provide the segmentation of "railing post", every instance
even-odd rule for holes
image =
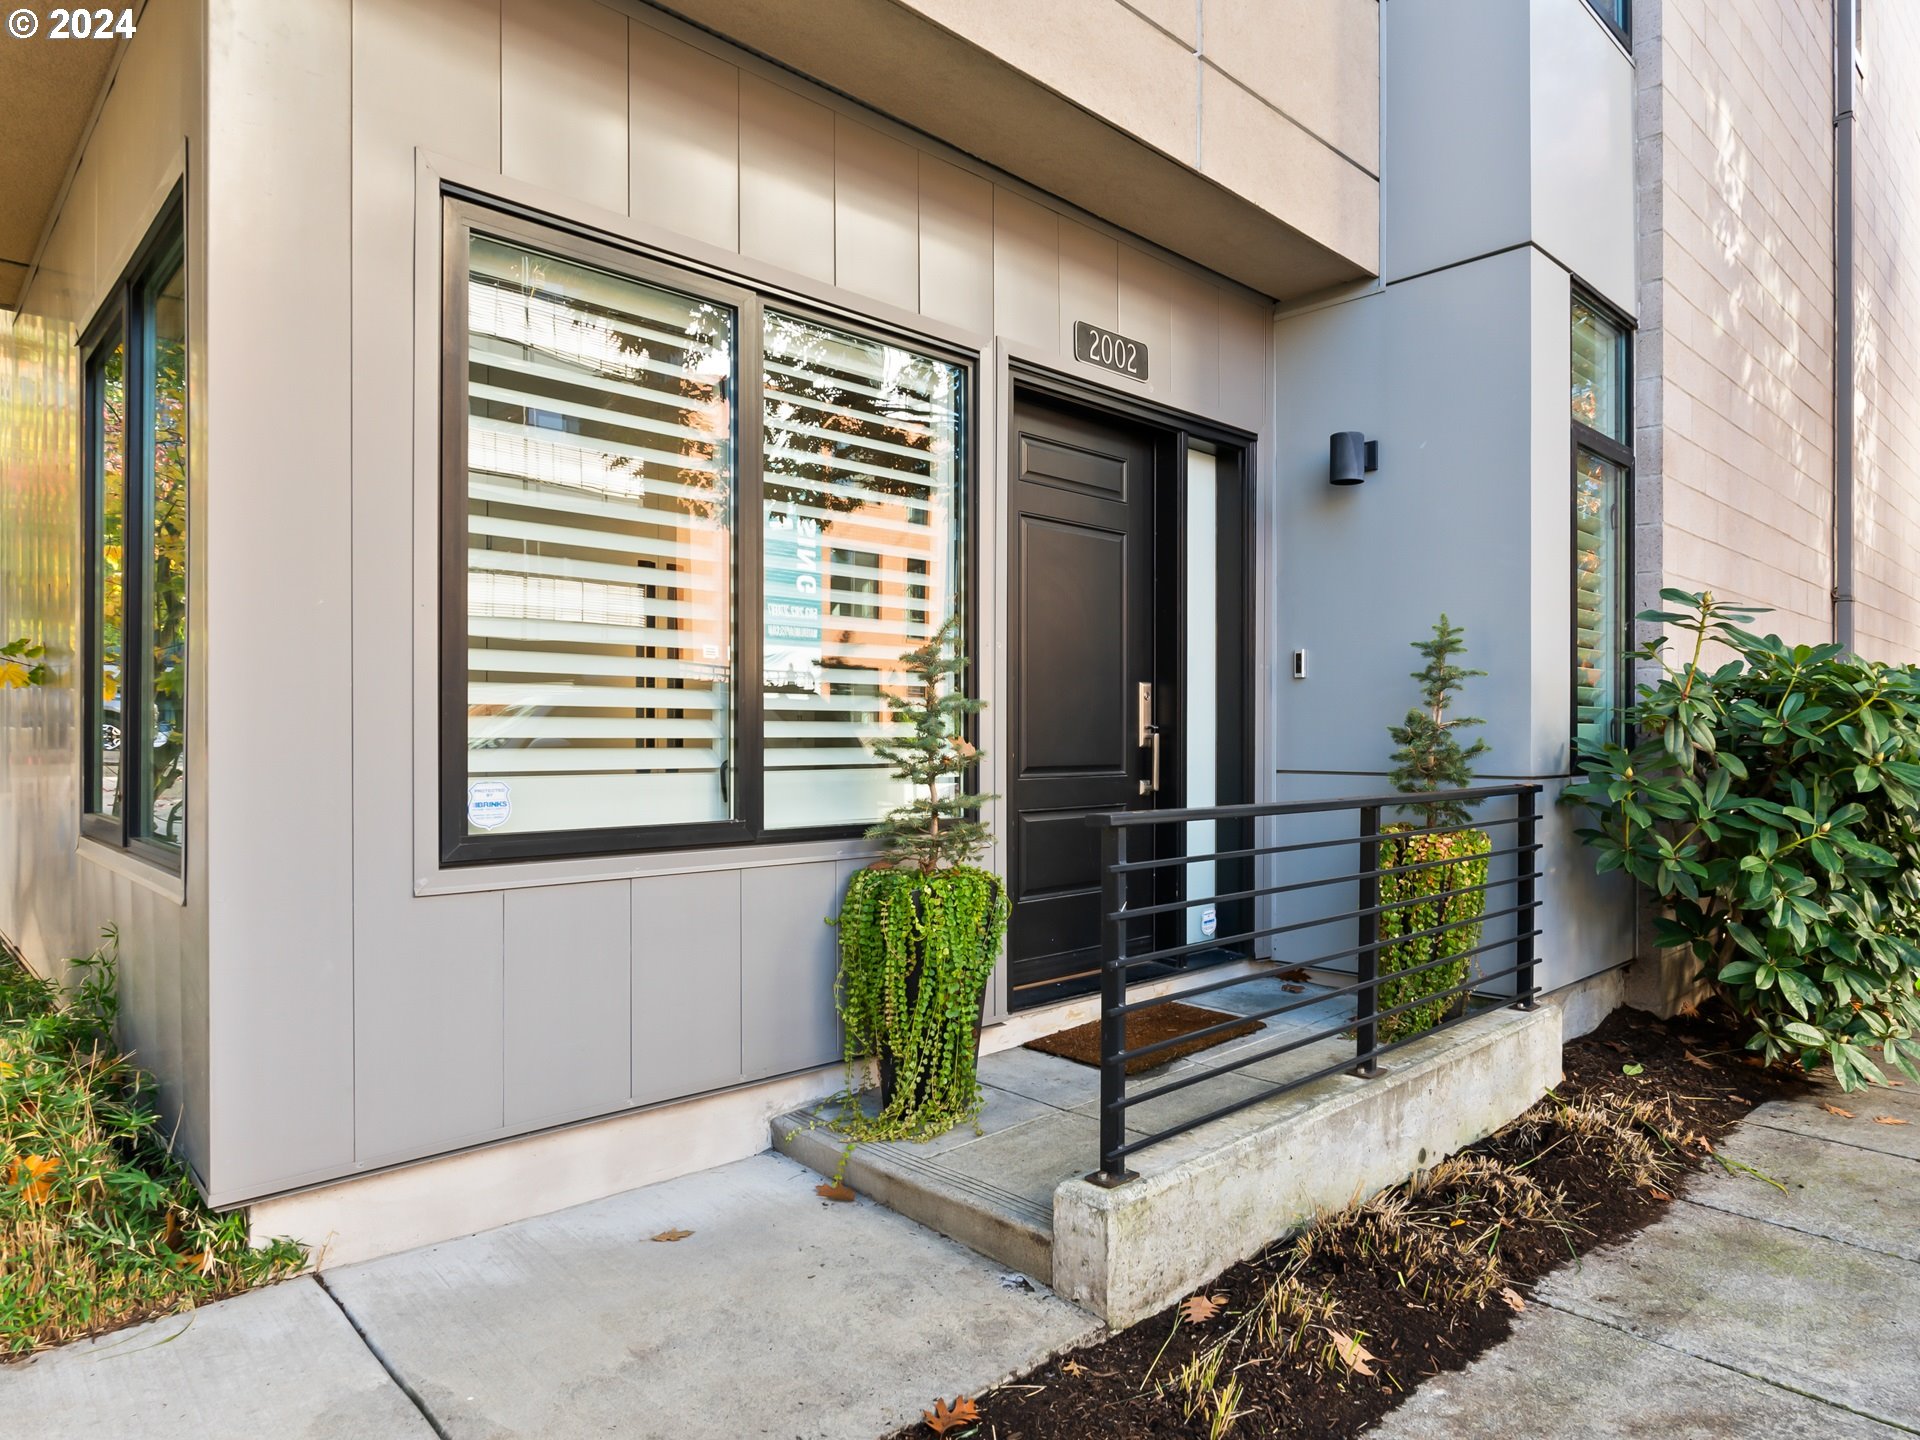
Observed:
[[[1372,1052],[1377,1048],[1378,964],[1379,846],[1380,806],[1367,804],[1359,809],[1359,897],[1357,978],[1360,988],[1356,997],[1356,1066],[1353,1073],[1363,1078],[1375,1078],[1381,1070]]]
[[[1532,1010],[1536,1005],[1534,994],[1535,939],[1531,932],[1535,929],[1536,883],[1538,873],[1537,820],[1536,787],[1526,785],[1517,797],[1518,817],[1516,840],[1517,850],[1515,987],[1520,1009]]]
[[[1127,946],[1125,907],[1126,877],[1120,867],[1127,862],[1127,827],[1110,824],[1102,830],[1102,886],[1100,1128],[1101,1166],[1091,1180],[1111,1188],[1135,1177],[1119,1154],[1125,1144],[1124,1086],[1125,1017],[1120,1011],[1125,1002],[1125,965]]]

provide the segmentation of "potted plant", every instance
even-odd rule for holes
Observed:
[[[913,677],[904,696],[890,702],[890,717],[911,731],[870,742],[874,753],[892,764],[894,777],[913,785],[914,796],[867,832],[883,844],[881,857],[852,877],[838,918],[840,963],[838,997],[852,1101],[867,1058],[878,1062],[881,1089],[878,1115],[867,1116],[850,1106],[843,1127],[860,1139],[927,1137],[944,1131],[978,1114],[977,1058],[985,988],[998,957],[1008,917],[1007,891],[1001,878],[970,863],[991,837],[976,815],[987,796],[968,792],[965,781],[982,756],[964,735],[965,720],[984,706],[960,692],[958,677],[965,672],[958,617],[952,617],[931,640],[902,656],[902,667]]]
[[[1379,1011],[1411,1007],[1380,1022],[1379,1037],[1384,1044],[1429,1030],[1466,1001],[1466,994],[1450,995],[1468,979],[1470,952],[1479,944],[1491,839],[1485,831],[1472,828],[1466,807],[1456,801],[1402,806],[1414,819],[1384,827],[1377,854],[1379,877]],[[1454,656],[1465,654],[1464,631],[1442,613],[1429,640],[1412,642],[1428,663],[1411,676],[1421,683],[1422,703],[1387,732],[1396,745],[1391,782],[1401,793],[1418,794],[1470,785],[1474,760],[1489,749],[1483,739],[1463,747],[1456,732],[1484,723],[1477,717],[1451,715],[1451,707],[1464,680],[1487,673],[1455,665]],[[1391,978],[1433,962],[1418,973]]]

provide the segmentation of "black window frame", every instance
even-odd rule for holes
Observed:
[[[438,850],[442,867],[856,839],[873,823],[768,829],[764,822],[764,510],[762,453],[765,428],[762,347],[766,309],[939,359],[960,368],[962,413],[955,517],[961,552],[954,585],[969,657],[974,656],[979,367],[978,353],[787,291],[651,249],[530,209],[449,187],[443,190],[438,585]],[[734,313],[733,389],[735,501],[732,533],[734,690],[732,780],[734,817],[723,821],[480,835],[466,834],[467,740],[467,283],[470,237],[475,233],[726,306]],[[978,694],[976,661],[965,676],[968,694]],[[968,736],[977,742],[977,724],[969,723]]]
[[[1632,10],[1633,0],[1586,0],[1587,5],[1620,43],[1631,51],[1632,39]]]
[[[143,702],[151,676],[151,598],[148,594],[154,501],[152,425],[153,394],[148,362],[153,327],[152,302],[160,286],[188,257],[183,182],[176,184],[102,304],[78,338],[87,418],[82,430],[81,475],[84,483],[80,574],[83,579],[80,831],[84,837],[117,848],[176,875],[184,873],[192,815],[187,816],[177,846],[151,839],[151,797],[147,792],[149,747]],[[104,714],[98,679],[103,664],[100,557],[104,526],[101,466],[104,440],[98,362],[117,343],[124,344],[122,437],[122,592],[121,603],[119,812],[116,816],[88,808],[102,776],[97,738]],[[191,674],[191,626],[183,637],[181,668]],[[187,733],[189,697],[183,684],[178,725]],[[185,583],[191,596],[194,576],[189,562]],[[191,351],[189,310],[182,322]],[[187,479],[190,497],[193,480],[190,453]],[[186,525],[191,554],[191,503]],[[184,401],[190,415],[192,394]]]
[[[1624,713],[1632,692],[1631,666],[1633,607],[1631,596],[1634,577],[1632,554],[1635,460],[1631,440],[1634,433],[1634,325],[1624,314],[1576,284],[1571,290],[1568,311],[1569,377],[1572,373],[1571,340],[1574,307],[1582,305],[1617,328],[1620,338],[1618,386],[1621,399],[1621,430],[1627,441],[1617,440],[1569,415],[1571,431],[1568,512],[1570,523],[1569,622],[1571,694],[1569,716],[1570,756],[1577,760],[1581,746],[1578,670],[1580,581],[1579,576],[1580,537],[1576,519],[1580,484],[1580,458],[1583,450],[1621,468],[1617,534],[1619,608],[1614,620],[1617,630],[1618,662],[1613,681],[1613,720],[1604,743],[1623,743],[1625,736]]]

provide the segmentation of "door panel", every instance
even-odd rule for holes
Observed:
[[[1013,908],[1008,941],[1013,1006],[1019,1008],[1097,987],[1100,935],[1099,845],[1084,816],[1152,805],[1139,791],[1145,769],[1137,732],[1136,686],[1157,679],[1154,613],[1154,511],[1157,453],[1155,432],[1021,392],[1015,400],[1010,539],[1011,670],[1010,851]],[[1160,706],[1171,700],[1171,687],[1161,686]]]

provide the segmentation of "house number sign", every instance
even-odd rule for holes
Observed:
[[[1144,343],[1081,321],[1076,321],[1074,327],[1074,351],[1076,360],[1098,366],[1139,381],[1148,379],[1148,347]]]

